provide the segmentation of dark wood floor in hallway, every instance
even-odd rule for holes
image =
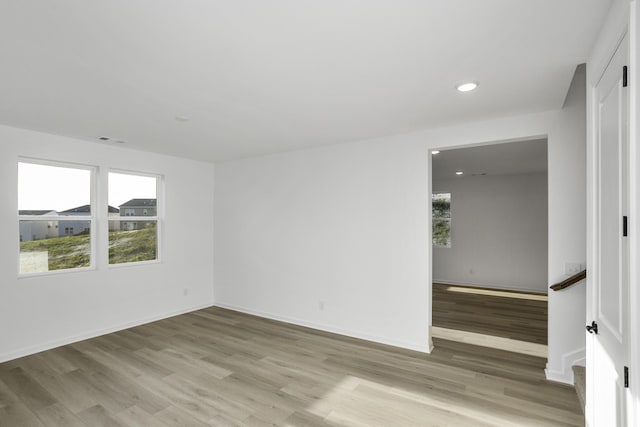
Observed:
[[[546,295],[506,291],[433,283],[433,325],[444,328],[459,330],[546,345],[547,341],[548,305]]]
[[[543,376],[545,359],[436,339],[434,352],[429,355],[299,327],[218,308],[209,308],[92,339],[0,364],[0,426],[233,426],[475,426],[581,426],[585,424],[573,388],[547,382]]]

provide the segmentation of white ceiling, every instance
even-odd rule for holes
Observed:
[[[547,139],[537,140],[496,144],[446,150],[441,150],[439,154],[432,155],[432,173],[434,185],[443,180],[452,179],[464,179],[486,173],[486,176],[540,173],[547,171]],[[455,171],[464,171],[463,176],[456,176]]]
[[[127,147],[213,161],[223,160],[412,131],[423,128],[478,119],[560,109],[576,65],[585,61],[611,2],[607,0],[268,0],[3,0],[0,5],[0,123],[95,141],[102,135],[127,141]],[[476,92],[462,94],[454,91],[455,84],[472,79],[481,82]],[[175,120],[176,116],[189,117],[188,121]]]

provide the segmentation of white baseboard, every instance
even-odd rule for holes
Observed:
[[[511,291],[515,291],[547,294],[549,290],[545,287],[544,289],[522,288],[511,287],[507,286],[499,285],[492,283],[475,282],[465,281],[456,281],[442,280],[433,278],[431,283],[439,283],[447,285],[454,285],[476,287],[481,287],[493,289],[498,289]]]
[[[573,385],[574,381],[572,366],[575,365],[579,365],[584,366],[586,361],[586,348],[582,347],[571,352],[565,353],[562,357],[561,362],[561,366],[552,369],[548,362],[545,371],[547,380]]]
[[[195,306],[180,310],[170,312],[128,322],[119,325],[86,332],[81,334],[61,339],[51,341],[46,343],[28,347],[6,353],[0,354],[0,363],[26,356],[48,350],[58,347],[76,342],[119,331],[133,327],[160,320],[195,311],[213,306],[210,302],[209,304]]]
[[[279,321],[309,328],[341,335],[364,340],[392,346],[407,349],[424,353],[430,353],[432,349],[428,342],[421,344],[409,343],[390,339],[383,337],[357,331],[348,330],[330,325],[326,325],[269,313],[221,302],[215,302],[215,306],[256,316]]]

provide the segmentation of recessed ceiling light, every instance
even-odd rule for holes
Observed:
[[[467,82],[465,83],[460,84],[455,88],[460,92],[467,92],[472,91],[478,87],[478,83],[476,82]]]
[[[180,116],[176,116],[175,119],[176,121],[185,122],[189,121],[189,117],[182,115],[178,115]]]
[[[455,174],[458,175],[463,175],[463,171],[456,171]]]
[[[436,155],[440,153],[440,151],[438,150],[433,150],[432,153],[434,155]]]

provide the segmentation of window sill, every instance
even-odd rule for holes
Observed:
[[[108,268],[111,269],[116,269],[130,267],[142,266],[158,264],[162,264],[163,263],[159,260],[151,260],[147,261],[141,261],[124,263],[112,264],[108,264]]]
[[[58,270],[48,271],[29,273],[18,273],[17,279],[26,279],[36,277],[48,276],[52,276],[66,274],[71,274],[85,272],[94,271],[98,270],[92,266],[90,267],[86,267],[70,269],[62,269]]]

